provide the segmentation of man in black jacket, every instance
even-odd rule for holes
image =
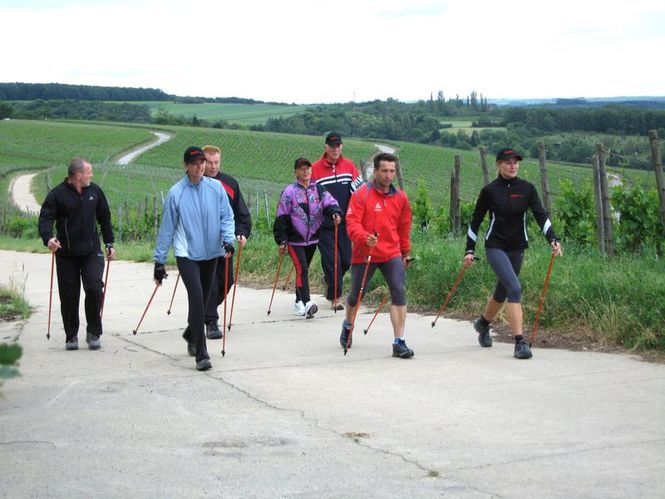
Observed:
[[[111,222],[111,215],[107,200],[101,188],[92,182],[93,172],[91,164],[86,159],[74,158],[68,168],[68,177],[61,183],[49,192],[41,208],[38,224],[38,229],[44,244],[55,254],[61,310],[66,337],[66,350],[78,350],[79,309],[80,289],[82,282],[85,295],[85,310],[87,326],[86,340],[90,350],[101,349],[100,337],[102,333],[101,310],[103,291],[104,256],[101,250],[97,225],[99,224],[109,261],[115,258],[114,237]],[[52,233],[54,221],[57,234]]]
[[[220,171],[221,159],[221,149],[213,145],[207,145],[202,148],[206,158],[205,176],[218,180],[226,192],[234,215],[235,233],[239,249],[244,247],[250,234],[252,225],[250,213],[246,205],[236,179]],[[223,257],[218,260],[215,278],[205,311],[206,335],[208,339],[217,339],[222,338],[223,334],[218,325],[219,314],[217,309],[224,300],[228,291],[234,283],[234,275],[233,254],[228,260],[228,282],[225,287],[225,269],[226,259]]]

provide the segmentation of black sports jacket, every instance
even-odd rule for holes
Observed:
[[[53,237],[53,223],[55,222],[57,238],[62,246],[57,254],[67,256],[86,255],[100,250],[99,236],[96,225],[100,224],[104,243],[111,244],[115,242],[111,222],[111,214],[107,200],[102,190],[98,185],[91,183],[89,187],[84,187],[80,194],[66,179],[50,191],[41,207],[38,224],[38,229],[44,245],[48,245],[48,240]]]
[[[501,249],[508,251],[528,248],[527,221],[527,211],[530,209],[548,241],[551,242],[557,239],[547,214],[541,203],[535,186],[529,182],[519,178],[506,179],[500,176],[482,189],[478,198],[467,233],[466,253],[473,253],[478,239],[478,230],[486,213],[490,213],[489,227],[485,236],[485,247]]]
[[[234,214],[235,228],[235,236],[243,235],[247,238],[250,236],[252,225],[250,213],[246,205],[237,181],[234,177],[218,171],[218,174],[214,178],[220,181],[228,196],[231,207]]]

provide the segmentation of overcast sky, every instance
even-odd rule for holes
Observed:
[[[362,101],[392,97],[404,101],[427,99],[441,90],[447,98],[476,91],[491,99],[516,98],[590,97],[665,95],[663,52],[665,45],[665,2],[661,0],[637,0],[600,3],[575,0],[540,1],[504,0],[336,0],[332,1],[300,0],[0,0],[1,40],[0,82],[51,82],[94,85],[159,88],[170,94],[215,97],[237,96],[261,100],[300,103]]]

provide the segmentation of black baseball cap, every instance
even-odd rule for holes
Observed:
[[[510,159],[514,158],[520,161],[524,158],[514,150],[510,148],[504,148],[497,152],[496,161],[501,161]]]
[[[334,146],[342,144],[342,139],[340,134],[336,132],[331,132],[326,136],[325,143],[326,144],[332,146]]]
[[[295,159],[294,166],[294,170],[299,168],[304,165],[306,165],[310,167],[312,166],[311,162],[306,158],[302,157]]]
[[[205,159],[205,155],[204,150],[199,147],[195,146],[191,146],[186,149],[184,156],[184,162],[188,164],[188,163],[192,163],[200,159]]]

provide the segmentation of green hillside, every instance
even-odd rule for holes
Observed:
[[[148,106],[153,117],[157,115],[158,110],[162,108],[172,115],[190,118],[195,115],[200,119],[204,119],[212,122],[216,120],[224,120],[230,123],[245,125],[261,124],[266,122],[268,118],[287,117],[304,111],[309,106],[301,105],[251,104],[205,103],[198,103],[194,104],[169,101],[138,101],[130,104],[144,105]]]

